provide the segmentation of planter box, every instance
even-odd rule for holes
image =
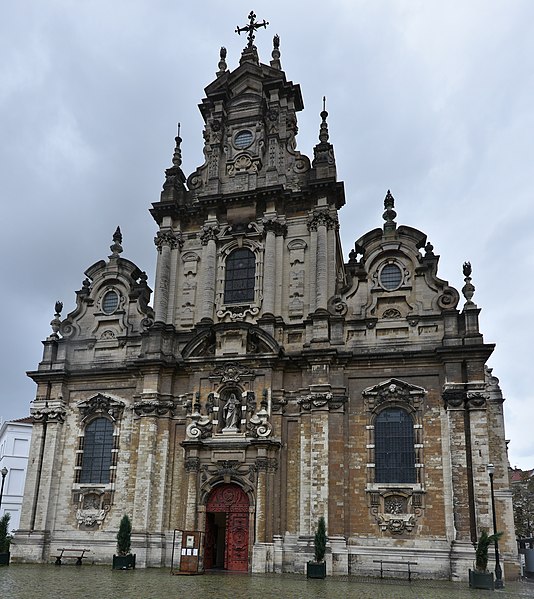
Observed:
[[[326,562],[307,562],[307,578],[313,578],[324,579],[326,576]]]
[[[124,556],[118,555],[113,555],[113,560],[112,569],[117,570],[126,570],[135,569],[136,554],[129,554]]]
[[[469,585],[471,588],[491,590],[494,590],[494,576],[492,572],[480,572],[469,569]]]
[[[9,565],[10,561],[10,552],[5,552],[7,553],[0,553],[0,565]]]

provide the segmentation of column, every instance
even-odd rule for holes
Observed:
[[[266,457],[256,458],[257,476],[256,505],[256,527],[255,534],[256,542],[261,543],[266,543],[266,485],[268,462]]]
[[[200,236],[202,245],[204,246],[201,266],[203,270],[203,276],[201,294],[201,319],[208,319],[213,320],[215,301],[216,269],[216,236],[218,232],[218,227],[205,225]]]
[[[274,223],[273,221],[268,221],[264,223],[266,231],[264,268],[263,279],[263,314],[267,313],[274,314],[275,302],[275,287],[277,279],[277,275],[275,266],[276,254]]]
[[[200,465],[200,459],[195,456],[186,458],[185,463],[185,467],[187,474],[187,494],[185,520],[184,525],[186,530],[196,530],[197,498],[197,482]]]
[[[327,273],[328,267],[327,256],[328,258],[327,245],[327,230],[326,223],[319,221],[317,228],[317,242],[316,287],[316,309],[327,309],[328,293],[328,278]]]
[[[465,390],[457,388],[444,390],[443,396],[447,412],[450,437],[450,457],[452,480],[452,501],[455,536],[452,542],[451,555],[451,576],[453,580],[464,580],[465,572],[474,558],[473,546],[471,536],[471,522],[469,488],[469,466],[467,456],[465,418]]]
[[[155,288],[155,298],[154,302],[155,308],[155,318],[156,322],[167,322],[167,312],[169,300],[171,267],[171,252],[177,246],[178,238],[170,229],[165,231],[158,231],[154,241],[158,251],[158,259]]]

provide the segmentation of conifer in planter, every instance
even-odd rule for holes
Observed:
[[[326,578],[326,564],[324,560],[327,539],[325,521],[322,515],[319,519],[317,528],[314,539],[314,554],[315,560],[307,562],[307,578]]]
[[[117,555],[113,555],[113,569],[125,570],[134,569],[135,565],[136,555],[131,553],[131,532],[132,528],[130,518],[126,515],[124,515],[121,520],[118,533],[117,534]]]
[[[5,512],[0,521],[0,565],[9,565],[10,559],[10,554],[9,549],[11,540],[11,536],[8,532],[9,527],[9,523],[11,515],[9,512]]]
[[[502,536],[503,532],[498,532],[489,536],[484,529],[479,538],[476,549],[476,553],[475,570],[469,570],[469,584],[471,588],[494,590],[494,580],[492,572],[488,572],[487,568],[489,547],[498,539]]]

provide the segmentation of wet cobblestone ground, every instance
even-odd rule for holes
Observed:
[[[443,581],[416,580],[410,583],[402,580],[385,580],[350,577],[330,577],[324,580],[309,580],[299,575],[273,575],[225,573],[210,573],[200,576],[171,576],[167,569],[140,569],[133,571],[112,571],[110,567],[85,565],[78,567],[71,565],[12,565],[0,568],[0,599],[7,599],[185,599],[268,599],[272,598],[295,599],[444,599],[513,598],[534,597],[534,583],[524,582],[506,582],[506,588],[493,592],[468,589],[468,583],[455,583]]]

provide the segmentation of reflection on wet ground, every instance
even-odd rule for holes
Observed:
[[[424,599],[472,599],[494,597],[534,597],[534,583],[524,582],[506,582],[506,587],[491,594],[487,591],[470,590],[467,583],[455,583],[443,581],[416,580],[410,583],[402,580],[384,580],[354,577],[329,577],[324,580],[308,580],[302,575],[247,574],[219,572],[196,576],[171,576],[168,569],[139,569],[131,571],[114,571],[108,566],[84,565],[80,567],[72,565],[32,565],[13,564],[0,568],[0,599],[86,599],[90,598],[107,599],[198,599],[202,598],[233,599],[277,598],[290,599],[397,599],[409,598]]]

